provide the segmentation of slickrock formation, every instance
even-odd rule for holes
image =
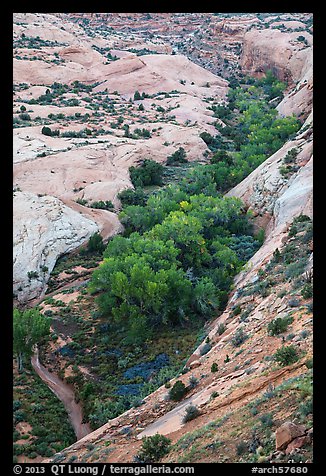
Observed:
[[[312,106],[313,84],[313,71],[312,36],[306,32],[284,32],[275,29],[259,30],[254,29],[245,33],[243,40],[243,47],[240,61],[242,69],[247,73],[254,76],[258,76],[269,69],[282,80],[288,81],[290,87],[286,96],[277,107],[280,114],[285,116],[293,114],[305,119],[311,111]],[[308,45],[302,46],[302,42],[297,40],[300,36],[306,39]]]
[[[76,80],[88,83],[99,82],[93,92],[108,94],[108,101],[115,97],[117,117],[121,107],[126,108],[136,89],[151,95],[163,92],[160,98],[143,98],[144,115],[139,123],[132,119],[139,114],[139,101],[134,101],[130,109],[136,113],[125,120],[132,132],[139,127],[151,130],[151,139],[136,139],[125,136],[103,112],[99,125],[110,131],[98,138],[91,137],[85,145],[79,138],[48,137],[41,134],[41,125],[15,129],[14,148],[15,152],[14,185],[24,191],[14,193],[15,213],[15,291],[21,301],[41,293],[58,256],[80,246],[98,229],[107,237],[121,230],[116,214],[79,205],[75,199],[112,200],[117,210],[119,190],[131,186],[127,168],[146,158],[152,158],[163,163],[167,156],[181,146],[185,148],[188,160],[203,159],[207,147],[198,135],[204,130],[214,134],[213,118],[205,103],[211,95],[223,101],[227,92],[227,82],[197,65],[199,61],[213,69],[229,58],[231,65],[239,59],[244,73],[260,76],[269,69],[280,78],[289,81],[288,91],[278,106],[280,115],[294,114],[306,121],[296,135],[226,195],[241,198],[253,212],[257,229],[265,228],[265,242],[235,281],[235,290],[222,314],[205,328],[210,348],[204,352],[206,342],[202,342],[188,359],[183,372],[169,382],[172,386],[179,379],[187,386],[191,374],[198,382],[189,390],[186,399],[178,403],[167,400],[168,389],[164,385],[143,399],[142,404],[118,416],[52,458],[53,462],[81,461],[132,462],[141,446],[141,438],[158,432],[167,435],[175,445],[163,461],[179,462],[196,439],[205,438],[200,457],[205,461],[214,460],[217,451],[222,445],[225,462],[231,453],[236,456],[235,438],[241,442],[241,431],[252,431],[240,426],[255,414],[247,409],[275,388],[307,373],[307,361],[312,355],[312,312],[303,297],[299,307],[292,308],[289,301],[290,283],[274,281],[266,295],[258,292],[242,293],[244,286],[259,282],[262,269],[277,248],[281,249],[288,238],[289,225],[298,214],[312,216],[312,39],[309,33],[266,28],[255,16],[221,20],[208,13],[209,32],[226,38],[218,60],[210,62],[212,56],[217,56],[213,38],[208,35],[207,42],[199,43],[196,30],[202,27],[204,17],[194,17],[190,23],[180,14],[164,14],[142,19],[142,13],[131,21],[128,14],[108,14],[102,18],[115,29],[107,36],[87,37],[87,31],[70,22],[68,14],[40,16],[58,29],[50,27],[48,37],[67,44],[56,45],[53,50],[65,62],[50,64],[43,61],[14,60],[14,77],[16,82],[26,82],[28,89],[17,92],[15,109],[19,108],[22,97],[39,97],[54,81],[69,82]],[[119,60],[106,62],[105,55],[92,49],[92,45],[121,51],[127,45],[132,48],[131,36],[135,33],[135,43],[143,47],[155,39],[146,37],[150,28],[166,39],[175,26],[176,35],[169,45],[184,53],[181,39],[191,33],[188,52],[192,47],[197,66],[183,55],[119,54]],[[267,327],[271,320],[291,314],[293,318],[289,340],[299,354],[298,361],[278,368],[271,360],[283,336],[268,334]],[[280,430],[276,435],[276,448],[283,448],[285,444],[279,442],[283,422],[291,420],[297,408],[290,399],[291,393],[281,391],[273,409]],[[16,17],[29,25],[17,25],[16,34],[36,35],[37,14]],[[281,174],[284,156],[294,148],[298,150],[294,172],[286,176]],[[193,421],[183,423],[185,409],[190,403],[197,405],[201,414]],[[296,449],[304,445],[307,440],[295,441],[307,432],[302,428],[284,439]],[[80,130],[88,124],[57,122],[50,125],[61,130]],[[170,108],[174,119],[169,123],[163,115],[158,121],[151,109]],[[246,337],[239,351],[232,341],[240,326]],[[99,20],[91,14],[71,14],[71,18],[83,18],[95,25]],[[70,35],[75,25],[77,33],[72,43],[68,36],[58,37],[62,26]],[[30,115],[46,117],[40,104]],[[275,402],[266,397],[266,413]],[[278,22],[277,16],[272,16],[264,22]],[[301,34],[306,38],[307,46],[297,39]],[[211,370],[213,364],[218,364],[218,373]],[[312,269],[312,252],[307,266]],[[305,245],[310,254],[312,250],[310,242]],[[164,95],[178,89],[178,94]],[[202,59],[195,55],[203,50]],[[188,461],[195,457],[188,452]],[[234,312],[238,305],[241,315]],[[260,456],[265,462],[269,456]]]
[[[213,112],[207,108],[207,97],[213,97],[223,101],[227,92],[227,81],[198,66],[182,55],[157,54],[139,56],[126,50],[117,61],[107,61],[105,53],[117,40],[123,47],[126,39],[116,34],[107,38],[93,37],[66,18],[62,19],[55,15],[16,14],[14,26],[15,55],[13,69],[14,83],[27,85],[15,92],[14,116],[18,121],[23,106],[34,124],[14,129],[14,187],[25,192],[56,197],[69,207],[80,212],[82,221],[86,217],[95,222],[103,237],[107,238],[122,229],[116,214],[79,205],[75,200],[87,200],[89,204],[93,202],[111,200],[117,211],[120,205],[117,195],[123,189],[132,187],[127,169],[148,157],[164,164],[167,156],[184,146],[189,161],[203,159],[208,147],[200,137],[201,132],[215,133]],[[98,84],[92,91],[89,103],[81,101],[86,93],[77,94],[69,90],[58,102],[29,104],[23,101],[37,100],[40,96],[48,94],[54,82],[71,85],[75,80],[89,85]],[[113,122],[118,116],[91,108],[94,100],[102,110],[102,103],[113,104],[122,115],[132,134],[140,127],[151,132],[149,139],[128,137],[121,128],[117,129]],[[77,138],[61,137],[66,131],[77,133],[87,127],[95,131],[102,128],[107,132],[99,137],[87,137],[87,141]],[[60,114],[63,120],[51,123],[50,128],[59,130],[60,136],[43,135],[42,129],[48,118]],[[140,102],[136,101],[129,113],[130,101],[136,90],[155,97],[141,100],[144,118],[138,109]],[[44,273],[42,280],[28,282],[28,289],[33,289],[33,296],[45,286],[48,273]],[[14,267],[16,288],[24,287],[26,282],[24,270]],[[65,250],[62,243],[61,254],[71,250],[75,247],[69,244]],[[23,293],[18,293],[19,300],[28,296],[27,288]],[[90,121],[77,120],[86,113]],[[33,244],[34,254],[38,251],[38,240]],[[25,47],[30,40],[36,48]],[[68,101],[77,101],[77,105],[70,105]],[[24,216],[19,214],[19,219],[24,221]],[[29,238],[30,243],[33,239],[33,233]],[[156,110],[160,106],[162,113]],[[156,50],[161,50],[158,43]]]
[[[13,201],[14,207],[14,227],[13,231],[14,239],[14,257],[13,272],[14,278],[13,289],[20,300],[31,299],[44,290],[45,284],[54,266],[58,257],[62,254],[73,250],[87,241],[92,234],[98,231],[98,227],[94,221],[82,216],[77,212],[66,206],[57,198],[50,196],[39,197],[29,192],[15,192]]]

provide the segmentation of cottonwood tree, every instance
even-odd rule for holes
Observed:
[[[42,314],[36,309],[30,309],[23,311],[14,308],[13,317],[13,349],[18,361],[18,371],[21,373],[24,369],[24,360],[32,355],[34,345],[38,343],[45,336],[49,335],[50,329],[50,319]]]

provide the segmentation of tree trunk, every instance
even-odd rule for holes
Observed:
[[[23,355],[24,354],[20,353],[18,355],[18,372],[21,373],[22,373],[24,369],[23,364]]]

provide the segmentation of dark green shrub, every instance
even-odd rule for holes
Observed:
[[[172,388],[170,390],[168,395],[170,400],[177,401],[181,400],[187,392],[187,391],[186,387],[182,381],[178,380],[179,381],[176,381]]]
[[[136,188],[135,190],[131,189],[127,189],[122,191],[118,193],[118,197],[120,200],[123,206],[130,205],[137,205],[144,206],[146,202],[146,197],[142,189],[143,188]]]
[[[272,427],[274,423],[272,414],[270,413],[265,414],[261,415],[260,420],[261,424],[263,428],[267,428]]]
[[[279,318],[281,317],[275,319],[268,324],[268,334],[272,336],[277,335],[284,333],[287,329],[289,324],[293,323],[293,318],[290,316],[286,316],[282,318]]]
[[[76,203],[81,204],[79,205],[85,206],[88,202],[88,200],[87,199],[77,198],[76,201]]]
[[[43,135],[50,136],[59,136],[60,133],[59,130],[54,130],[52,131],[50,127],[44,126],[43,125],[41,132]]]
[[[19,409],[14,412],[14,419],[15,423],[18,423],[26,420],[27,416],[25,412],[24,411]]]
[[[37,279],[39,276],[38,272],[34,271],[29,271],[27,274],[29,280],[33,279]]]
[[[99,200],[101,201],[95,201],[89,204],[90,209],[91,208],[107,210],[112,211],[114,210],[114,206],[111,200],[105,201]]]
[[[183,163],[187,163],[188,161],[186,158],[186,153],[184,149],[184,148],[181,147],[171,155],[167,157],[167,160],[166,165],[178,165]]]
[[[214,362],[211,366],[211,372],[215,373],[216,372],[218,371],[218,364]]]
[[[231,315],[232,317],[240,314],[241,312],[241,306],[238,305],[232,310]]]
[[[238,456],[240,456],[246,452],[248,450],[248,446],[246,442],[242,441],[240,441],[236,446],[236,452]]]
[[[141,451],[137,454],[136,458],[137,462],[146,463],[154,463],[159,462],[160,459],[169,452],[171,445],[171,440],[163,435],[155,434],[154,436],[146,437],[142,438],[142,446]]]
[[[24,121],[31,121],[31,118],[29,114],[27,113],[21,113],[20,115],[19,113],[19,118]]]
[[[96,234],[92,235],[88,243],[87,248],[89,252],[103,252],[105,248],[105,245],[103,244],[103,240],[100,234],[98,233],[94,233]]]
[[[307,417],[308,415],[313,413],[313,399],[309,397],[302,403],[300,405],[298,410],[299,412],[303,417]]]
[[[137,128],[134,130],[134,134],[136,134],[136,136],[140,136],[146,138],[150,138],[151,136],[151,135],[150,131],[144,128],[142,129]]]
[[[149,159],[145,159],[140,167],[135,167],[133,166],[129,168],[130,177],[131,181],[135,187],[142,187],[148,185],[162,185],[162,178],[164,167],[160,164],[154,161]]]
[[[313,287],[311,283],[306,283],[302,289],[301,294],[304,300],[305,299],[309,299],[313,297]]]
[[[296,348],[292,345],[288,345],[290,346],[283,346],[277,350],[277,351],[274,355],[274,360],[280,364],[281,366],[285,366],[290,365],[297,361],[299,357],[298,356]]]

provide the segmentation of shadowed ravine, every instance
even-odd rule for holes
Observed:
[[[84,437],[92,431],[88,423],[82,423],[83,417],[82,408],[80,404],[76,403],[74,396],[74,392],[71,386],[70,386],[57,377],[55,374],[51,373],[40,363],[39,359],[38,350],[37,350],[31,360],[34,369],[40,377],[48,386],[51,390],[63,403],[68,414],[72,426],[76,435],[77,441]]]

